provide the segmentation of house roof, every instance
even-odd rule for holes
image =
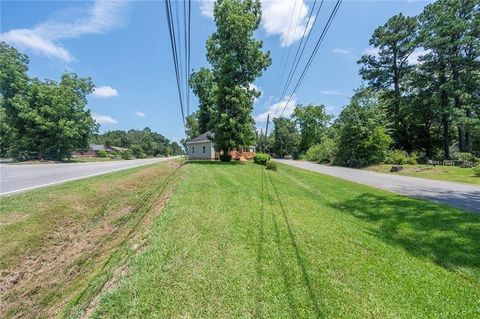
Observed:
[[[90,146],[89,144],[90,150],[97,151],[101,150],[105,150],[105,149],[104,145],[94,144],[90,144]]]
[[[117,146],[113,146],[111,145],[107,147],[109,147],[109,148],[114,150],[117,151],[125,151],[129,149],[127,148]]]
[[[212,138],[213,140],[214,134],[214,133],[210,131],[208,131],[186,142],[189,143],[194,143],[211,141]]]

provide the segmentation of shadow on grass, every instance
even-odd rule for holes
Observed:
[[[463,267],[471,268],[477,275],[477,280],[480,273],[480,215],[463,213],[454,209],[419,200],[413,200],[409,198],[380,196],[366,193],[356,197],[350,200],[334,204],[332,206],[365,221],[371,223],[373,227],[369,228],[370,233],[391,245],[402,247],[413,256],[427,258],[446,268]]]
[[[270,175],[268,175],[271,184],[285,223],[292,247],[294,248],[295,255],[297,264],[301,272],[301,276],[308,294],[310,301],[314,311],[317,318],[322,318],[323,316],[319,303],[312,285],[311,280],[306,267],[305,262],[301,255],[296,239],[295,234],[291,225],[287,214],[276,187]],[[274,224],[278,239],[279,237],[278,228],[276,220],[273,220]],[[281,259],[284,259],[283,255],[280,255]],[[274,218],[273,212],[271,217]],[[276,244],[279,245],[279,242]]]
[[[189,164],[193,164],[212,165],[243,165],[248,162],[233,161],[229,162],[223,162],[216,160],[187,160],[186,163]]]

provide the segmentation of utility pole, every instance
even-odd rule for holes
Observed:
[[[261,128],[259,141],[259,148],[260,152],[263,152],[263,128]]]
[[[265,133],[265,138],[264,142],[266,143],[268,134],[268,129],[270,118],[270,113],[268,113],[267,118],[266,128]],[[263,151],[265,152],[265,148]]]

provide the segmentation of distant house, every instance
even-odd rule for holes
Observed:
[[[73,153],[74,156],[78,157],[87,156],[94,157],[98,156],[98,152],[102,150],[108,153],[112,152],[116,152],[119,153],[124,151],[128,148],[124,148],[115,146],[108,146],[97,144],[89,144],[89,149],[87,150],[78,150]]]
[[[98,151],[102,150],[106,152],[105,147],[104,145],[94,144],[90,144],[88,150],[78,150],[73,153],[73,155],[77,157],[82,156],[98,156]]]
[[[127,148],[125,148],[116,146],[106,145],[105,148],[107,152],[113,152],[120,153],[125,151],[129,149]]]
[[[213,141],[214,133],[210,131],[208,131],[186,142],[187,150],[187,154],[189,159],[218,159],[221,153],[215,151],[215,146]],[[247,160],[252,159],[255,153],[255,146],[244,147],[240,146],[235,149],[228,152],[234,160]]]

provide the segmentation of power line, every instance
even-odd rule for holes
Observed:
[[[290,82],[294,72],[295,72],[299,62],[304,52],[306,46],[314,28],[324,1],[322,1],[316,13],[316,16],[311,27],[309,31],[306,40],[305,37],[309,24],[316,6],[317,0],[315,0],[310,12],[308,19],[303,32],[301,40],[297,48],[296,54],[288,75],[283,89],[279,97],[280,101],[285,95]],[[281,104],[281,101],[275,108],[273,115],[275,116]],[[302,47],[300,55],[299,54],[301,46]],[[303,43],[303,48],[302,46]]]
[[[167,22],[170,38],[170,42],[174,64],[176,80],[181,112],[184,128],[186,128],[185,123],[185,115],[182,95],[182,91],[181,86],[182,86],[181,77],[179,66],[177,46],[176,39],[175,30],[172,13],[172,8],[170,0],[166,0],[165,3]]]
[[[331,13],[327,22],[315,46],[313,51],[310,56],[293,90],[280,115],[281,118],[289,102],[290,103],[292,97],[296,92],[299,86],[303,80],[318,50],[330,27],[332,22],[338,11],[339,7],[343,0],[337,0],[334,8]]]
[[[322,0],[318,9],[314,20],[311,28],[304,43],[303,42],[306,31],[313,12],[313,8],[318,0],[316,0],[313,6],[305,29],[302,38],[301,42],[298,47],[293,63],[291,67],[281,95],[283,97],[286,93],[288,89],[302,57],[306,46],[310,38],[310,36],[318,18],[320,11],[323,6],[324,0]],[[300,50],[302,43],[304,44],[300,52]]]

